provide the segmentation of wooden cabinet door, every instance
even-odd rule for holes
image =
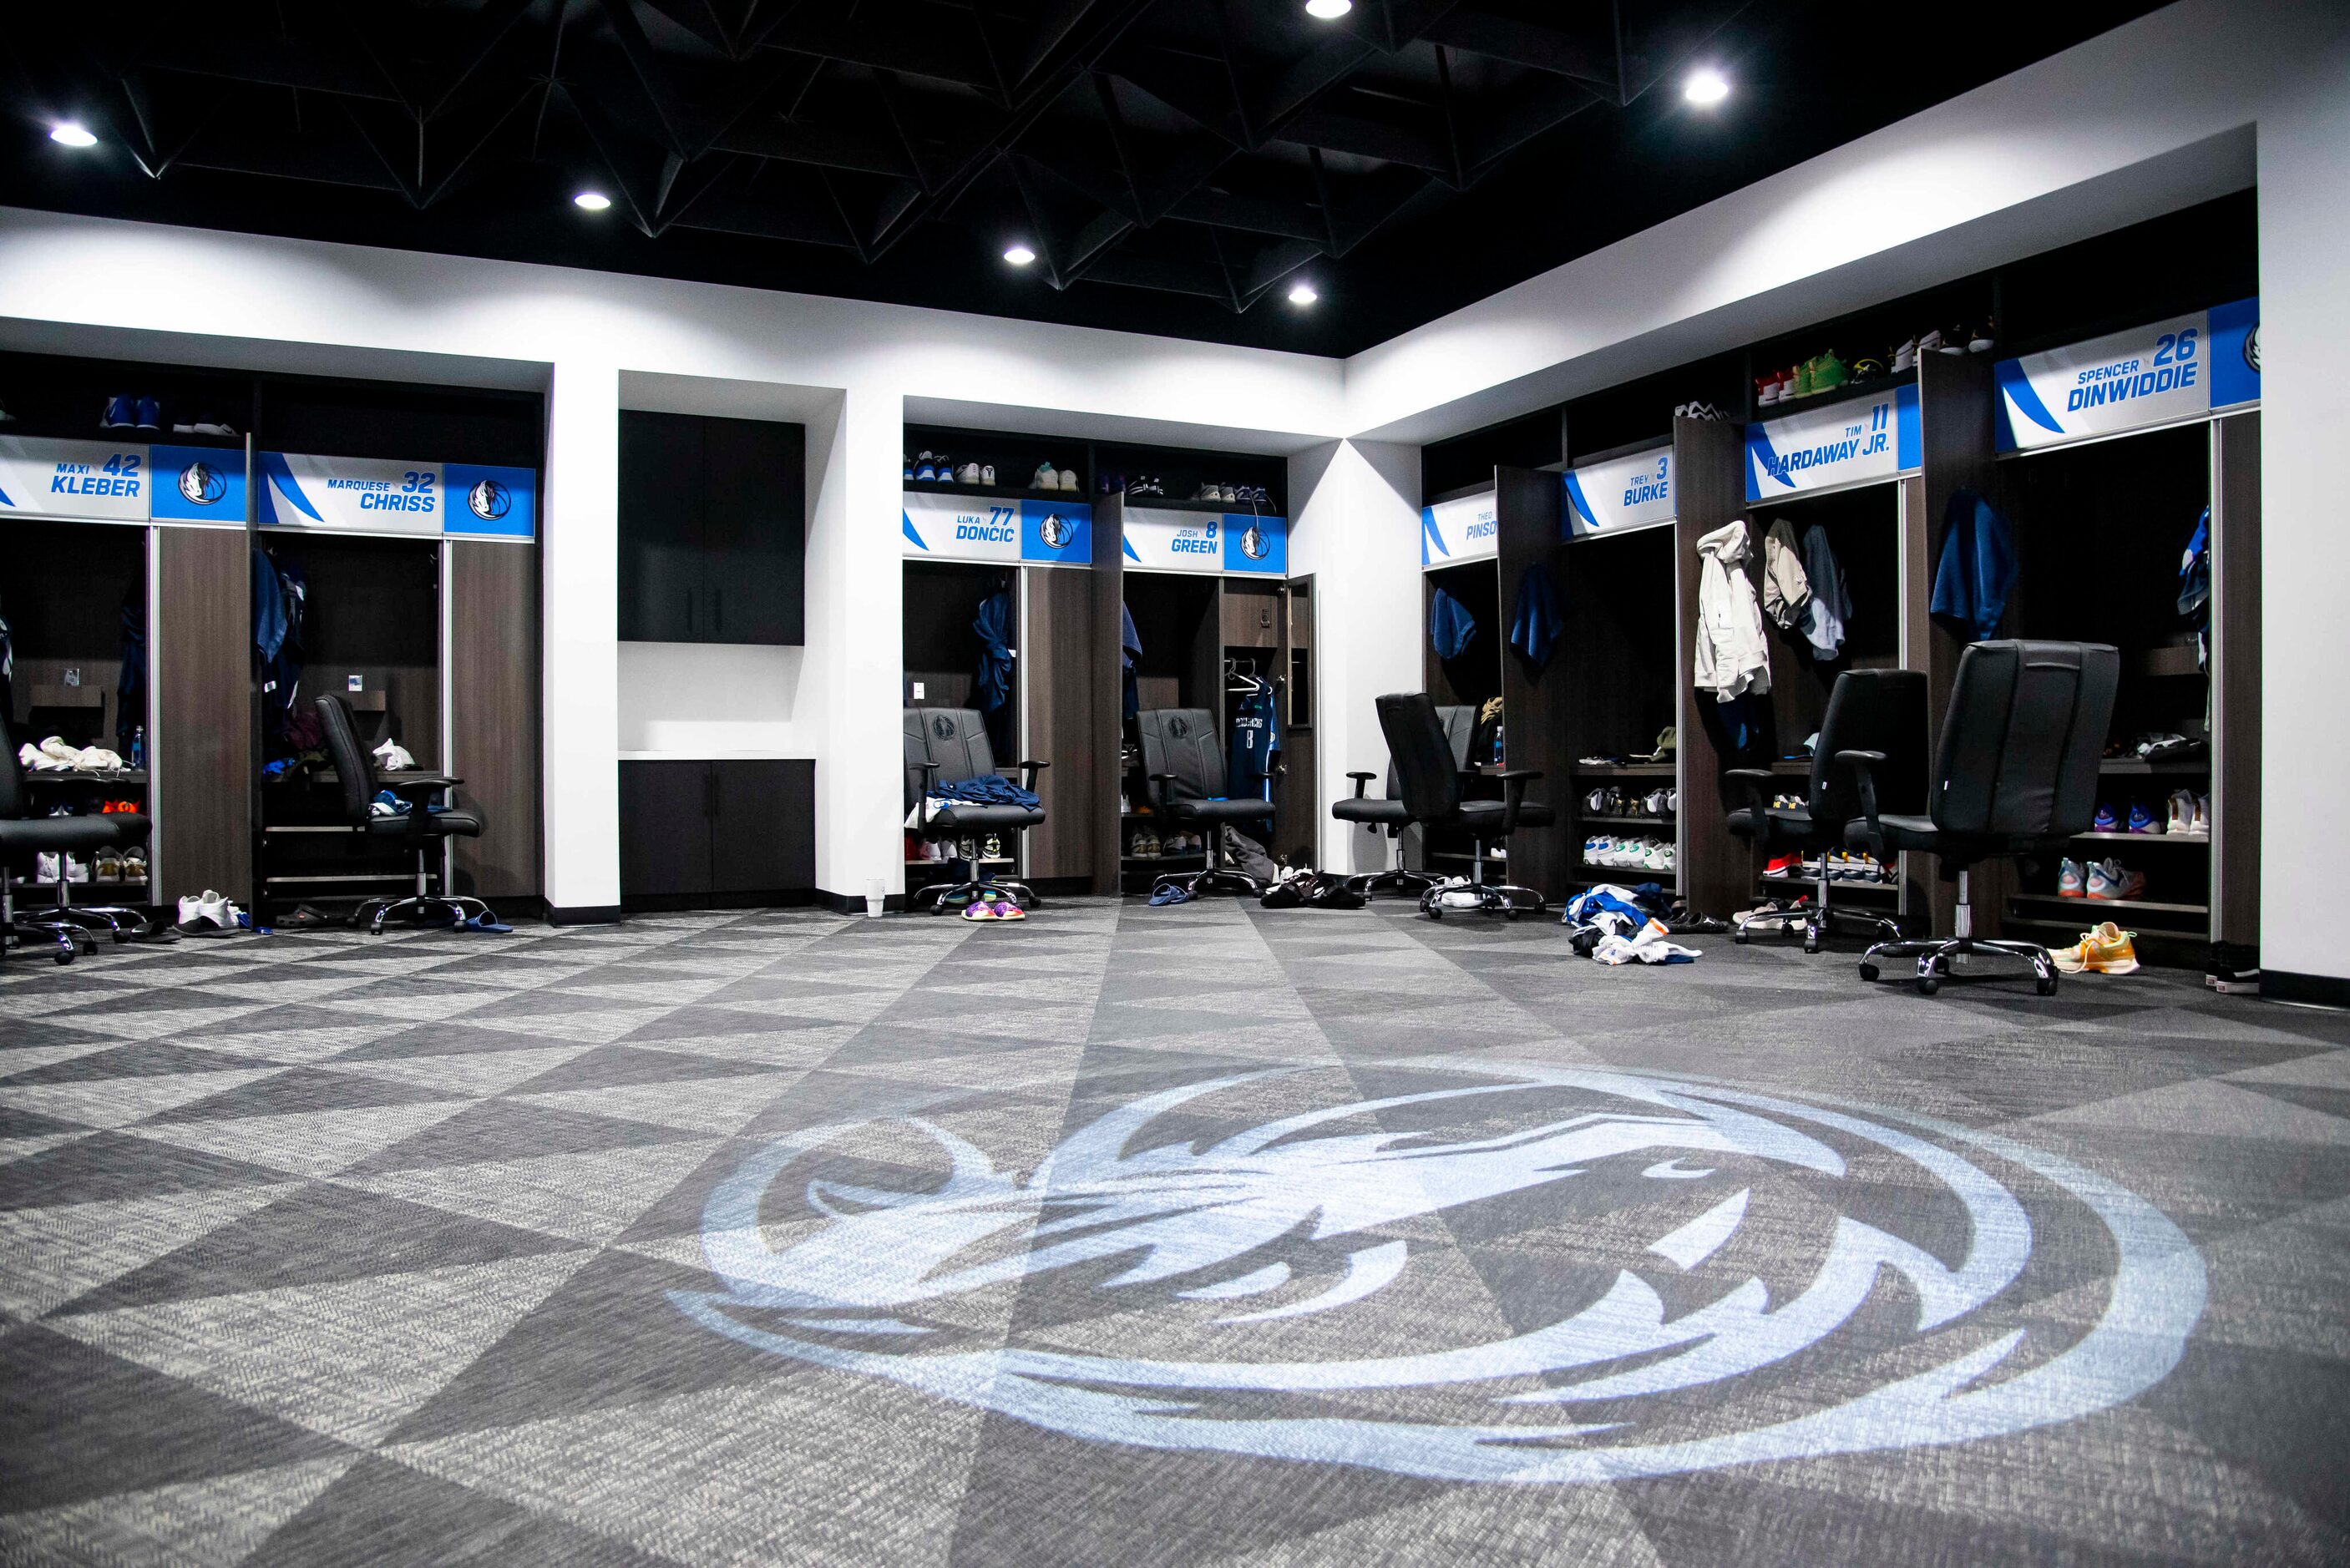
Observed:
[[[725,419],[702,420],[704,444],[703,566],[711,612],[706,640],[742,644],[800,644],[804,639],[804,431],[799,425]]]
[[[748,893],[806,888],[815,886],[813,762],[791,760],[723,760],[714,763],[712,891]]]
[[[619,415],[618,635],[620,640],[656,641],[715,640],[715,608],[705,578],[705,470],[702,421],[687,416],[623,410]]]
[[[711,763],[697,760],[625,762],[619,763],[620,883],[623,897],[701,894],[712,890],[714,778]]]

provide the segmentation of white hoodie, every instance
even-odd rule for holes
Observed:
[[[1697,545],[1700,574],[1695,654],[1695,681],[1700,690],[1712,692],[1719,701],[1727,702],[1749,692],[1762,693],[1770,691],[1769,660],[1762,621],[1754,589],[1742,566],[1750,547],[1747,522],[1740,518],[1700,538]]]

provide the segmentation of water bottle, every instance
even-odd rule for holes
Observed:
[[[143,724],[134,725],[130,743],[130,766],[134,769],[143,768],[144,764],[144,732]]]

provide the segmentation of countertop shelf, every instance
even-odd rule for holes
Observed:
[[[2209,915],[2209,905],[2137,899],[2106,899],[2066,897],[2051,893],[2018,893],[2010,896],[2014,903],[2043,906],[2059,905],[2064,907],[2182,915]]]
[[[150,776],[144,768],[120,770],[24,770],[23,776],[27,784],[113,784],[130,785],[145,785]]]
[[[2167,759],[2151,760],[2135,757],[2107,758],[2100,761],[2101,776],[2194,776],[2208,775],[2211,770],[2210,757],[2207,754],[2174,760]]]
[[[1025,500],[1090,504],[1096,498],[1082,492],[1058,489],[1045,490],[1018,485],[1000,484],[968,484],[958,482],[916,482],[904,483],[905,494],[934,493],[996,500],[1022,501]]]
[[[2102,841],[2161,844],[2166,843],[2209,847],[2210,841],[2210,834],[2157,834],[2093,831],[2072,836],[2074,841]]]
[[[1588,763],[1578,762],[1568,770],[1573,776],[1675,778],[1678,774],[1678,763],[1673,762],[1648,763]]]
[[[1581,824],[1600,824],[1644,826],[1660,830],[1671,830],[1675,826],[1675,818],[1671,816],[1659,817],[1640,815],[1617,815],[1582,814],[1575,818]]]

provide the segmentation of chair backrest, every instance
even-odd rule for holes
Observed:
[[[1436,711],[1460,769],[1467,769],[1470,746],[1476,722],[1477,709],[1472,705],[1438,705]],[[1387,774],[1386,794],[1389,800],[1400,800],[1396,769],[1392,758]]]
[[[2111,645],[2014,639],[1973,643],[1961,655],[1934,765],[1930,813],[1937,829],[1947,833],[2023,839],[2054,839],[2087,831],[2094,818],[2102,748],[2110,724],[2118,683],[2119,654]]]
[[[1137,714],[1147,774],[1172,774],[1172,783],[1152,782],[1153,798],[1161,805],[1172,801],[1219,798],[1228,794],[1225,757],[1213,714],[1201,708],[1145,710]]]
[[[973,709],[933,707],[904,709],[905,754],[910,793],[921,788],[923,761],[939,763],[935,783],[946,784],[993,774],[997,768],[983,716]]]
[[[313,700],[327,748],[338,775],[345,820],[360,825],[369,820],[369,808],[377,792],[371,758],[359,740],[348,709],[339,695],[326,692]]]
[[[1414,821],[1425,823],[1451,817],[1457,811],[1461,798],[1461,756],[1456,753],[1435,704],[1424,692],[1386,694],[1376,698],[1375,705],[1406,810]]]
[[[28,797],[16,755],[17,744],[5,712],[0,712],[0,753],[5,754],[0,758],[0,819],[22,818],[28,811]],[[0,868],[0,875],[5,875],[5,868]]]
[[[1884,753],[1887,761],[1874,771],[1879,812],[1916,815],[1927,810],[1928,721],[1929,699],[1927,675],[1905,669],[1843,671],[1835,681],[1819,731],[1811,775],[1809,797],[1813,822],[1837,828],[1863,815],[1856,774],[1834,764],[1839,752],[1862,749]]]

